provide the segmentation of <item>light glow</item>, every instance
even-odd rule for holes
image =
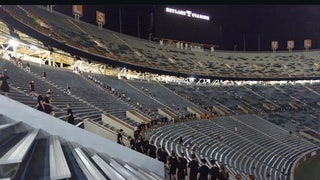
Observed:
[[[29,48],[32,49],[37,50],[39,48],[37,47],[36,46],[31,44],[30,46],[29,44]]]
[[[18,42],[16,40],[12,39],[9,40],[9,45],[11,45],[13,47],[17,47],[18,46]]]

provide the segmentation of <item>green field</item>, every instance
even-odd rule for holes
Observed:
[[[305,161],[303,165],[299,165],[301,166],[296,170],[295,175],[295,180],[320,180],[320,158],[313,158],[315,159],[310,159],[306,161]]]

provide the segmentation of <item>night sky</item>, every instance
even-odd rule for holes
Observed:
[[[286,40],[295,40],[295,49],[303,49],[303,39],[312,39],[312,45],[311,49],[320,49],[320,38],[319,34],[320,30],[320,5],[167,5],[98,5],[83,5],[84,16],[80,20],[95,24],[95,9],[106,13],[106,23],[104,27],[119,32],[120,28],[119,21],[119,9],[121,9],[122,29],[122,33],[138,37],[138,16],[140,27],[140,38],[147,39],[150,31],[154,38],[168,38],[203,43],[219,45],[218,49],[225,50],[234,50],[235,44],[237,50],[255,51],[259,50],[258,43],[260,39],[260,51],[270,51],[271,41],[275,40],[279,41],[279,50],[286,50]],[[164,13],[164,7],[169,7],[177,9],[190,10],[196,13],[209,15],[211,21],[197,20],[173,14],[168,14]],[[53,9],[72,16],[71,9],[71,5],[57,5]],[[151,27],[150,15],[152,11],[154,13],[153,26]]]

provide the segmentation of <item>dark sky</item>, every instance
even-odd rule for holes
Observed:
[[[279,50],[286,50],[286,40],[294,40],[296,49],[303,49],[303,40],[308,38],[312,39],[312,49],[320,48],[320,39],[319,35],[320,29],[320,5],[167,5],[169,6],[161,5],[101,5],[97,6],[93,5],[83,5],[84,16],[80,19],[91,23],[95,23],[95,10],[106,12],[106,25],[103,27],[119,32],[119,8],[121,8],[122,24],[122,33],[128,34],[134,36],[138,36],[138,16],[140,25],[140,37],[147,39],[148,37],[150,25],[150,12],[154,12],[154,20],[152,32],[154,37],[160,37],[167,38],[219,45],[221,50],[233,50],[236,44],[237,50],[257,51],[259,46],[258,43],[260,39],[260,50],[270,50],[270,44],[273,39],[279,41]],[[168,7],[185,10],[187,9],[200,14],[210,15],[210,21],[196,20],[172,14],[164,14],[164,7]],[[58,5],[53,8],[66,14],[71,15],[71,5]]]

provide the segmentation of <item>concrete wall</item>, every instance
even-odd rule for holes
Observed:
[[[225,109],[219,106],[213,106],[213,110],[217,112],[219,114],[223,116],[227,116],[228,114],[227,110],[226,112]]]
[[[118,129],[123,129],[125,133],[126,133],[132,137],[134,137],[134,128],[130,125],[111,115],[111,114],[106,113],[101,115],[102,121],[107,124],[109,124]],[[115,142],[117,139],[116,137],[116,139]]]
[[[158,108],[158,113],[163,116],[167,117],[169,120],[174,120],[175,119],[177,115],[176,115],[172,112],[169,110],[165,108]]]
[[[135,122],[142,123],[148,123],[152,121],[148,118],[144,116],[138,112],[134,110],[127,110],[126,112],[126,116],[131,119],[135,121]]]
[[[196,108],[194,107],[187,107],[187,110],[188,112],[196,114],[196,117],[201,119],[205,118],[205,114]]]

